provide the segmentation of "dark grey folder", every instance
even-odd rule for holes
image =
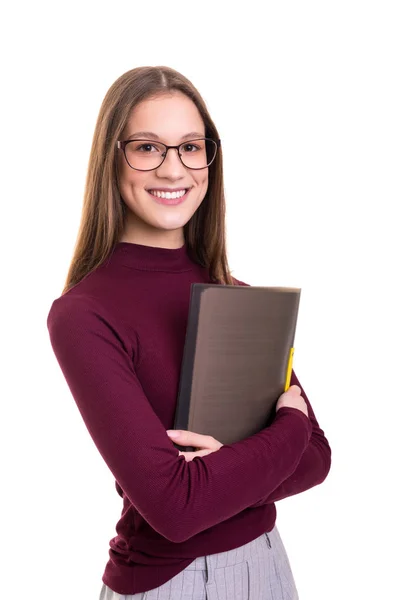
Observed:
[[[284,391],[291,373],[291,358],[294,342],[301,288],[242,286],[192,283],[188,321],[182,365],[174,428],[212,436],[223,444],[229,444],[250,436],[268,426],[273,419],[277,400]],[[182,451],[193,451],[194,448],[174,445]]]

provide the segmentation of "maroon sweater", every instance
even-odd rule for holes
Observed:
[[[208,271],[191,261],[185,246],[178,249],[155,248],[121,241],[103,264],[52,304],[47,321],[52,347],[77,406],[94,443],[114,476],[116,489],[123,499],[122,514],[116,526],[117,535],[110,540],[109,558],[102,579],[107,586],[121,594],[134,594],[158,587],[183,570],[197,557],[234,549],[253,540],[274,527],[276,516],[275,501],[301,492],[321,483],[330,470],[330,448],[303,389],[302,394],[308,405],[309,418],[297,409],[285,407],[278,411],[272,424],[249,438],[223,446],[212,454],[186,462],[165,432],[173,428],[192,282],[210,283]],[[291,384],[301,385],[293,372]]]

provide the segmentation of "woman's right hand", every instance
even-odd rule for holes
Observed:
[[[305,401],[301,395],[301,391],[300,387],[296,385],[293,385],[288,388],[289,389],[280,396],[276,405],[276,412],[281,408],[286,406],[287,407],[295,408],[301,411],[308,417],[308,409],[307,405]]]

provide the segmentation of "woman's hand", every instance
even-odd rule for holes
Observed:
[[[220,449],[224,445],[211,436],[204,435],[184,430],[167,430],[166,432],[170,438],[175,444],[183,446],[190,446],[197,449],[193,452],[186,452],[180,451],[179,454],[185,457],[186,462],[189,462],[198,456],[205,456]],[[296,385],[292,385],[289,389],[280,396],[276,405],[276,412],[281,408],[285,406],[295,408],[301,411],[308,417],[308,408],[306,403],[302,396],[300,387]]]
[[[290,407],[295,408],[301,411],[308,417],[308,409],[307,405],[305,401],[301,395],[301,391],[300,387],[296,385],[293,385],[288,388],[289,389],[280,396],[276,405],[276,412],[283,407]]]
[[[196,451],[192,452],[184,452],[180,451],[179,454],[185,457],[186,462],[191,462],[196,456],[205,456],[220,449],[224,445],[217,441],[214,437],[195,433],[190,431],[182,430],[167,430],[167,433],[170,438],[175,444],[183,446],[190,446],[196,448]],[[172,434],[177,434],[176,436]]]

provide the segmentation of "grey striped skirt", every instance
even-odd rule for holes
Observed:
[[[223,552],[197,558],[187,567],[167,582],[158,587],[145,592],[124,595],[113,591],[103,583],[99,600],[298,600],[298,594],[288,558],[276,525],[273,530],[238,548]]]

